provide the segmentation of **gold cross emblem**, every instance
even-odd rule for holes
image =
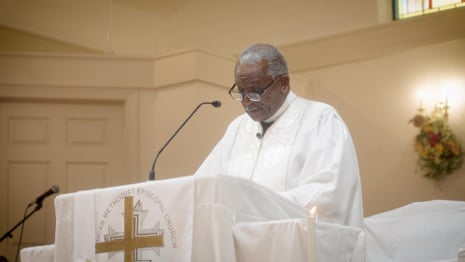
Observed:
[[[96,243],[95,247],[96,253],[103,253],[121,251],[121,249],[124,253],[124,262],[133,262],[133,255],[135,250],[141,248],[156,247],[160,247],[164,246],[163,237],[163,233],[162,235],[139,237],[136,236],[137,232],[137,226],[134,222],[135,219],[133,215],[133,196],[125,197],[124,206],[124,239],[116,239],[112,241]]]

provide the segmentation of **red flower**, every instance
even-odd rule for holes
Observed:
[[[433,146],[434,148],[435,144],[441,141],[441,134],[440,132],[438,133],[430,132],[428,133],[429,143],[432,148]]]

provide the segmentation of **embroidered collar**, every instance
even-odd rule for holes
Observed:
[[[280,116],[284,113],[291,103],[296,97],[296,95],[294,92],[290,91],[289,92],[285,100],[279,109],[269,118],[262,122],[268,123],[272,123],[273,122]]]

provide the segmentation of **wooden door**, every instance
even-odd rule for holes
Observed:
[[[23,218],[27,204],[54,185],[60,186],[59,194],[86,189],[112,186],[128,183],[132,180],[127,173],[127,163],[123,156],[124,141],[123,126],[123,103],[77,101],[33,101],[26,100],[10,101],[0,101],[0,231],[2,235]],[[42,245],[54,242],[55,218],[53,200],[56,194],[44,200],[43,208],[37,212],[25,223],[22,246]],[[10,261],[14,260],[20,232],[19,228],[13,232],[13,238],[5,240],[0,244],[0,255],[7,256]]]

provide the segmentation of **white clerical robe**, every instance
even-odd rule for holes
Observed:
[[[357,157],[349,131],[345,124],[334,108],[324,103],[312,101],[301,98],[290,92],[284,104],[273,117],[274,122],[260,138],[263,132],[261,124],[253,120],[246,114],[241,115],[231,122],[225,134],[196,172],[196,176],[209,175],[226,175],[244,177],[273,190],[294,201],[308,208],[316,205],[319,219],[332,223],[354,226],[361,228],[363,223],[363,211],[359,173]]]

